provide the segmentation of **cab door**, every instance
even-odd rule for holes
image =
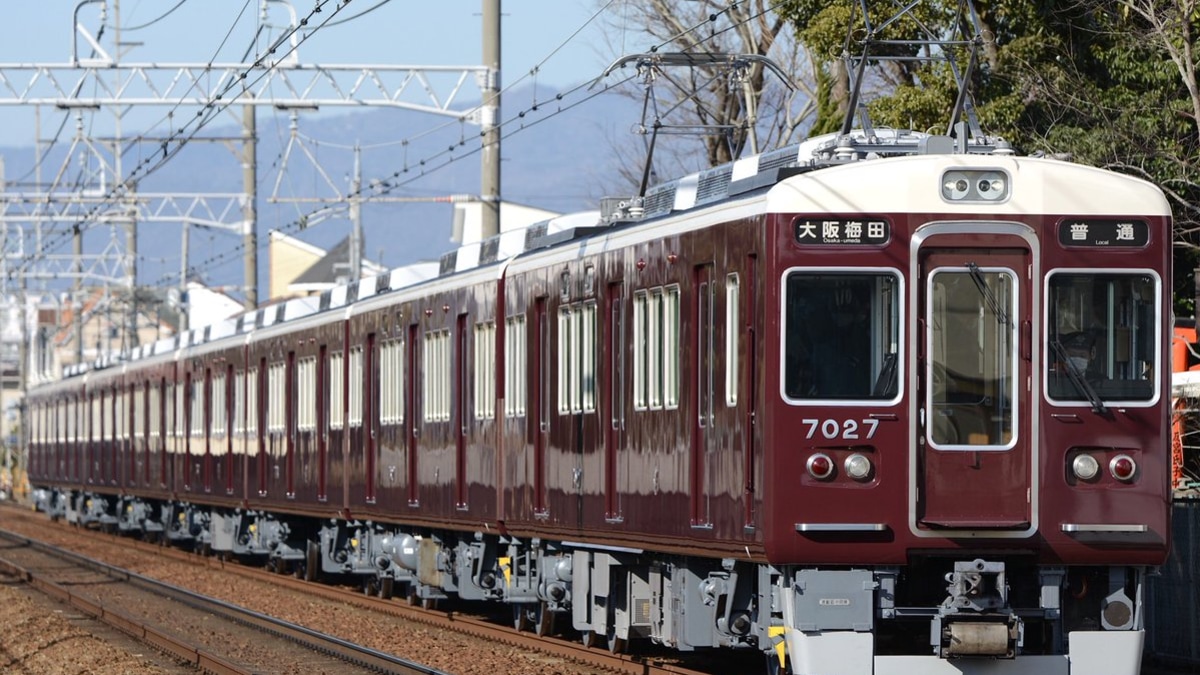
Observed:
[[[1032,312],[1031,254],[1026,242],[1015,237],[988,237],[986,248],[976,245],[981,238],[973,231],[972,236],[932,238],[939,245],[919,248],[919,310],[918,419],[914,487],[917,528],[928,531],[1030,530],[1033,525],[1035,447],[1031,431],[1031,370],[1029,348]],[[970,242],[970,246],[955,246],[958,241]]]

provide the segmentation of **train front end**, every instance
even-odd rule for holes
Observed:
[[[780,573],[772,601],[777,639],[793,673],[1137,673],[1142,652],[1144,577],[1168,552],[1170,503],[1168,434],[1171,218],[1162,192],[1141,180],[1064,162],[991,154],[926,153],[831,163],[780,182],[768,193],[768,258],[763,417],[765,542],[770,562]]]

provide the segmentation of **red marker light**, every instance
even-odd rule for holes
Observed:
[[[828,478],[833,472],[834,464],[830,457],[822,453],[817,453],[809,457],[807,464],[807,469],[812,477],[821,480]]]
[[[1114,478],[1123,482],[1128,482],[1133,479],[1137,471],[1137,465],[1135,461],[1127,455],[1118,455],[1111,460],[1109,466],[1110,471]]]

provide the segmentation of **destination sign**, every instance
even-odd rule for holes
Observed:
[[[1058,238],[1061,245],[1072,247],[1145,247],[1149,242],[1149,226],[1146,221],[1135,219],[1096,219],[1066,219],[1060,222],[1058,228]]]
[[[853,218],[809,218],[799,217],[794,222],[794,235],[797,243],[807,245],[884,245],[890,240],[890,225],[886,219],[879,217]]]

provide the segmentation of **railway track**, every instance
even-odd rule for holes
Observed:
[[[715,653],[683,659],[677,652],[637,652],[630,654],[614,654],[603,648],[587,647],[572,635],[539,637],[533,633],[518,631],[502,616],[482,615],[454,607],[424,608],[396,600],[382,599],[348,587],[308,582],[294,577],[183,550],[76,528],[60,523],[49,523],[44,515],[14,508],[2,508],[3,524],[27,538],[52,538],[57,541],[79,538],[90,546],[111,547],[114,554],[135,551],[145,556],[182,565],[186,571],[172,573],[178,577],[199,577],[195,570],[204,570],[204,575],[218,574],[242,580],[252,588],[267,587],[315,601],[325,601],[346,609],[390,617],[424,627],[425,631],[440,635],[458,634],[473,639],[495,651],[514,654],[537,653],[547,664],[545,672],[565,672],[580,673],[617,673],[633,675],[710,675],[717,673],[762,671],[762,658],[756,654]],[[98,550],[94,556],[112,555]],[[454,673],[455,667],[442,665]]]
[[[398,675],[443,675],[443,672],[331,636],[75,554],[71,551],[10,532],[0,532],[0,572],[19,578],[48,595],[127,634],[205,672],[220,675],[247,675],[264,672],[321,672],[340,675],[383,673]]]

